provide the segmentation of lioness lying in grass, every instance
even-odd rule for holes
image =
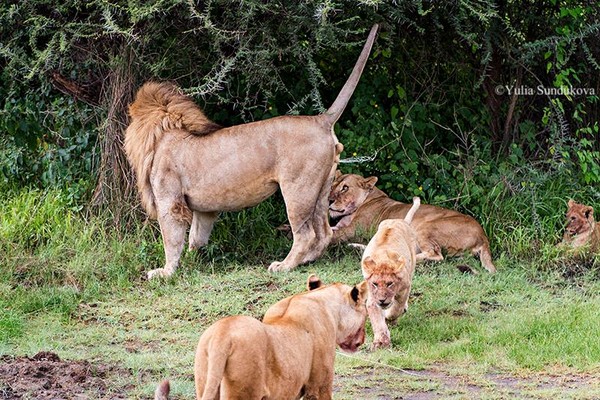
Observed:
[[[377,177],[366,178],[353,174],[341,174],[338,170],[329,197],[329,215],[338,222],[333,226],[334,234],[332,243],[356,240],[359,232],[371,232],[385,219],[403,219],[412,205],[393,200],[375,186]],[[473,218],[454,210],[423,204],[416,213],[411,225],[416,233],[418,243],[417,260],[443,260],[442,249],[450,256],[466,252],[478,255],[483,266],[491,273],[496,271],[491,256],[488,239],[480,224]]]
[[[595,252],[600,251],[600,226],[596,224],[594,217],[594,211],[592,207],[577,203],[573,200],[569,200],[566,216],[567,221],[562,243],[575,248],[579,248],[589,246],[590,251]]]

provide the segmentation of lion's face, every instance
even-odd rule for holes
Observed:
[[[366,281],[368,282],[370,294],[377,305],[382,309],[387,309],[393,302],[395,297],[398,293],[400,285],[400,280],[396,274],[374,274]]]
[[[364,178],[358,175],[350,174],[343,175],[338,173],[333,183],[329,198],[329,208],[330,216],[335,219],[340,218],[353,213],[362,205],[374,187],[377,181],[377,177]]]
[[[364,343],[365,337],[365,324],[367,316],[366,301],[368,294],[367,281],[363,282],[353,287],[347,285],[335,284],[330,286],[337,286],[343,293],[343,299],[339,312],[341,317],[337,329],[336,343],[344,352],[355,352]],[[315,275],[311,274],[308,278],[307,283],[307,289],[310,291],[325,287],[321,280]]]
[[[369,294],[372,302],[382,309],[386,309],[391,306],[402,285],[402,278],[400,272],[404,268],[405,264],[404,260],[397,258],[399,257],[378,262],[367,256],[362,262],[363,275],[368,283]]]
[[[567,219],[565,231],[568,235],[573,236],[581,235],[590,232],[593,228],[594,224],[593,209],[592,207],[577,203],[572,200],[569,200],[568,205],[568,210],[566,214]]]
[[[347,352],[356,352],[360,346],[365,342],[365,326],[367,315],[366,303],[367,295],[367,282],[364,282],[350,289],[346,297],[346,301],[342,309],[342,318],[340,319],[336,341],[341,350]]]

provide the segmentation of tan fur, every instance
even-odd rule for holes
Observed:
[[[361,263],[363,276],[368,283],[368,293],[367,308],[374,335],[372,348],[385,348],[391,345],[390,333],[386,320],[394,324],[399,316],[405,313],[408,309],[408,302],[416,261],[416,254],[417,240],[416,235],[410,224],[412,217],[419,208],[420,204],[419,197],[414,197],[412,206],[407,215],[406,219],[388,219],[381,222],[376,233],[370,241],[364,252]]]
[[[150,177],[157,145],[165,133],[171,130],[182,130],[195,135],[205,135],[220,129],[220,126],[210,121],[193,101],[182,93],[176,86],[168,83],[147,82],[139,90],[134,101],[129,108],[129,114],[132,120],[126,131],[124,145],[125,152],[138,178],[137,184],[143,206],[151,218],[157,218],[157,213]]]
[[[337,344],[344,351],[354,352],[364,341],[364,327],[367,314],[365,306],[367,292],[366,281],[354,287],[337,283],[325,286],[313,274],[308,281],[309,291],[282,300],[268,309],[262,322],[247,316],[235,316],[221,319],[207,329],[200,338],[196,353],[194,370],[197,399],[209,400],[222,399],[257,400],[268,399],[289,400],[302,398],[307,399],[331,399],[334,374],[335,349]],[[169,394],[160,388],[169,386],[163,382],[156,392],[155,399],[166,399]]]
[[[222,129],[206,118],[198,106],[175,86],[169,83],[148,82],[142,86],[129,110],[131,121],[125,133],[124,149],[136,176],[142,205],[150,217],[159,219],[166,257],[165,267],[148,272],[148,278],[172,275],[178,265],[185,239],[186,229],[190,226],[189,249],[195,249],[207,243],[215,220],[219,212],[237,210],[256,205],[270,196],[279,188],[285,201],[294,241],[290,252],[282,262],[273,262],[268,269],[272,271],[289,270],[302,263],[312,261],[319,257],[330,242],[332,234],[327,215],[327,198],[343,146],[336,138],[333,127],[346,106],[357,84],[375,39],[377,28],[375,24],[348,80],[327,112],[317,116],[286,116]]]
[[[597,225],[593,215],[594,211],[592,207],[577,203],[573,200],[568,200],[568,209],[566,215],[566,226],[562,243],[574,248],[588,247],[594,253],[600,251],[600,225]]]
[[[361,232],[371,232],[382,220],[404,218],[411,205],[392,200],[382,191],[375,187],[376,177],[365,178],[358,175],[337,173],[329,198],[330,203],[329,210],[331,217],[340,219],[333,228],[333,242],[345,242],[351,240],[358,240]],[[418,242],[417,260],[443,260],[442,249],[450,256],[468,252],[479,256],[483,266],[491,273],[496,271],[491,256],[488,239],[480,224],[473,218],[456,211],[430,205],[422,205],[414,216],[411,226],[415,230]]]

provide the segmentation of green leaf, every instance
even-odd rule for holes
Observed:
[[[397,92],[400,99],[406,99],[406,92],[403,87],[402,87],[398,85],[397,88]]]

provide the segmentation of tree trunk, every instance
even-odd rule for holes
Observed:
[[[119,52],[109,63],[112,67],[103,85],[100,99],[102,107],[107,110],[106,120],[101,124],[99,134],[99,142],[101,158],[98,174],[98,179],[92,199],[92,205],[109,209],[113,214],[115,226],[120,226],[131,221],[131,216],[136,214],[135,209],[140,210],[135,184],[135,177],[126,158],[123,147],[124,132],[128,123],[127,107],[132,101],[136,83],[135,74],[132,70],[133,51],[124,43],[120,48]]]

